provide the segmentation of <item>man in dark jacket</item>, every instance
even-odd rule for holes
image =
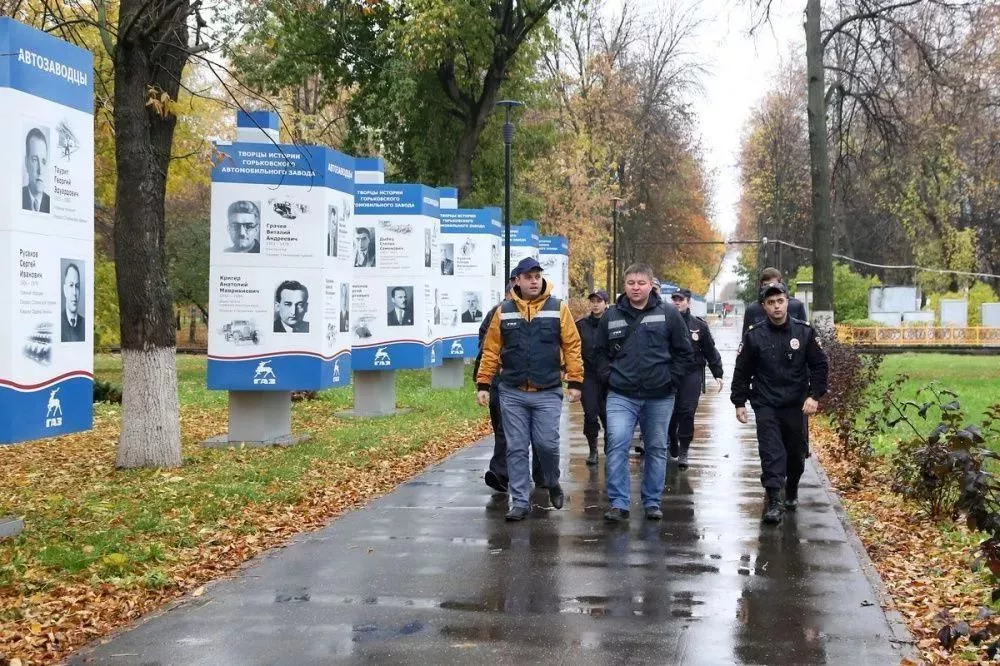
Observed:
[[[767,317],[763,309],[759,303],[751,303],[746,305],[742,326],[742,335],[745,335],[749,327],[753,324],[765,321]],[[788,316],[803,321],[809,321],[804,303],[798,299],[789,297],[787,311]],[[769,284],[777,282],[783,282],[782,274],[777,268],[767,267],[761,273],[758,285],[760,289]]]
[[[671,300],[681,315],[690,334],[695,360],[692,371],[679,380],[676,400],[668,431],[670,456],[678,458],[678,468],[683,470],[688,468],[688,450],[694,434],[694,419],[702,389],[706,363],[711,371],[719,391],[723,388],[723,370],[721,357],[715,346],[708,324],[702,319],[693,315],[690,310],[691,294],[690,289],[679,289],[671,295]]]
[[[624,293],[602,318],[599,329],[596,358],[599,375],[608,387],[607,406],[608,445],[606,453],[607,492],[611,508],[603,515],[608,522],[628,521],[630,511],[629,448],[637,422],[640,426],[644,450],[641,498],[647,519],[658,520],[664,517],[660,505],[665,483],[667,450],[667,433],[677,387],[676,378],[685,377],[694,361],[689,332],[676,308],[664,304],[652,289],[653,273],[648,264],[636,263],[626,269]]]
[[[607,443],[606,400],[606,391],[597,374],[595,358],[598,331],[601,319],[608,307],[608,294],[602,290],[589,294],[590,314],[576,321],[581,340],[584,369],[584,379],[582,395],[582,403],[584,411],[584,434],[588,442],[589,452],[586,465],[597,465],[599,459],[597,443],[598,435],[602,426],[605,431],[605,447]]]
[[[784,509],[796,510],[798,486],[804,467],[806,445],[804,416],[814,414],[818,408],[818,401],[827,391],[828,363],[817,334],[808,323],[788,316],[787,288],[781,283],[772,283],[761,289],[759,299],[767,316],[764,322],[751,325],[739,347],[733,378],[731,400],[736,408],[737,419],[742,423],[749,422],[745,404],[748,398],[755,412],[758,446],[762,470],[761,481],[767,493],[763,522],[778,524],[782,516],[781,490],[785,490]]]

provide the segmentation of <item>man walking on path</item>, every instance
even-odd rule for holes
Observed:
[[[759,303],[747,303],[742,324],[742,334],[745,334],[751,325],[763,321],[767,318],[764,311]],[[798,299],[789,297],[788,302],[787,312],[790,317],[804,321],[808,321],[805,304]],[[781,272],[777,268],[767,267],[761,273],[758,287],[762,288],[769,284],[783,281]]]
[[[506,457],[507,445],[502,422],[498,388],[499,376],[495,375],[489,390],[489,408],[491,424],[494,432],[494,451],[484,478],[486,485],[497,492],[508,493],[508,477]],[[483,343],[493,318],[503,301],[491,307],[485,315],[478,331],[479,349],[474,365],[473,377],[478,376],[479,367],[481,363]],[[532,476],[537,487],[543,487],[540,463],[536,448],[532,446]],[[513,282],[513,275],[505,290],[505,298],[509,298]]]
[[[717,350],[708,325],[704,320],[693,315],[690,310],[691,290],[682,288],[674,292],[671,296],[673,304],[681,315],[690,334],[694,355],[694,364],[690,373],[679,379],[675,404],[668,431],[670,457],[678,459],[678,468],[683,470],[688,468],[688,450],[694,435],[694,419],[701,393],[706,363],[711,371],[719,391],[723,388],[723,370],[721,356]]]
[[[761,289],[759,299],[768,318],[763,322],[751,325],[739,346],[732,383],[731,401],[736,408],[737,420],[747,424],[748,418],[745,403],[749,399],[755,412],[758,446],[762,469],[761,480],[766,492],[766,503],[762,521],[773,524],[780,523],[782,516],[781,490],[785,490],[784,509],[797,509],[798,484],[803,472],[806,449],[806,416],[813,414],[818,410],[818,401],[827,391],[828,363],[817,334],[808,323],[788,316],[787,288],[781,282],[770,284]]]
[[[494,377],[499,373],[499,398],[504,430],[507,442],[507,462],[511,507],[506,516],[509,521],[523,520],[530,512],[529,494],[531,481],[528,462],[529,443],[537,447],[544,481],[553,508],[562,509],[564,497],[559,481],[559,423],[562,407],[561,373],[564,366],[568,386],[567,393],[571,402],[579,400],[583,379],[583,367],[579,335],[568,306],[559,299],[551,296],[551,285],[542,278],[541,266],[534,258],[528,257],[519,262],[513,272],[515,284],[509,299],[505,300],[493,317],[482,347],[482,357],[477,378],[477,401],[482,407],[489,404],[489,389]]]
[[[628,521],[630,512],[629,447],[638,421],[644,449],[641,497],[647,519],[658,520],[663,517],[660,505],[665,483],[667,435],[678,380],[689,372],[694,360],[688,329],[676,308],[665,305],[654,291],[652,270],[647,264],[637,263],[626,269],[624,293],[602,318],[598,336],[597,361],[599,375],[608,387],[607,403],[608,447],[606,454],[606,482],[610,508],[603,517],[610,522]]]
[[[608,307],[608,294],[602,290],[589,294],[590,314],[577,320],[576,324],[581,340],[584,369],[584,379],[582,395],[582,404],[584,412],[584,434],[588,442],[589,452],[586,464],[592,466],[598,464],[599,458],[597,441],[602,426],[604,430],[605,450],[607,445],[606,390],[598,376],[595,359],[598,331],[601,319]]]

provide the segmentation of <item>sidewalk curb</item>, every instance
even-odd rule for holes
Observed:
[[[886,588],[883,581],[848,516],[838,493],[817,457],[814,453],[808,460],[827,494],[831,505],[842,525],[848,542],[858,559],[861,569],[875,592],[891,633],[890,642],[898,652],[901,660],[909,659],[918,663],[922,662],[916,643],[901,614],[896,608],[891,595]]]

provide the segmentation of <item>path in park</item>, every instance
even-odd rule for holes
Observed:
[[[506,496],[492,495],[481,481],[491,450],[491,440],[481,441],[399,487],[396,491],[253,563],[234,579],[209,586],[203,595],[149,620],[100,647],[77,654],[70,663],[183,665],[372,663],[723,664],[898,664],[895,636],[904,636],[887,618],[813,466],[803,478],[800,509],[776,528],[760,526],[762,494],[752,427],[738,425],[729,402],[727,390],[703,397],[689,472],[669,468],[663,522],[648,522],[635,512],[627,528],[604,524],[603,468],[588,469],[579,406],[567,408],[563,426],[563,484],[568,496],[564,510],[549,511],[546,491],[536,491],[533,515],[523,523],[505,523]],[[737,339],[735,327],[715,326],[728,378],[731,374]],[[633,501],[639,496],[633,461]]]

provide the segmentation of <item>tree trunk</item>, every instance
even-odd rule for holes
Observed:
[[[466,110],[467,120],[463,128],[452,169],[453,186],[458,189],[460,201],[472,190],[472,164],[480,137],[493,111],[504,76],[505,66],[494,63],[490,73],[485,77],[483,91],[474,107]]]
[[[821,20],[821,0],[807,0],[805,26],[808,87],[808,124],[812,201],[814,293],[812,312],[833,312],[833,280],[832,235],[830,212],[830,185],[826,121],[825,76],[820,24]]]
[[[151,90],[176,100],[183,67],[186,61],[188,1],[183,0],[170,17],[161,20],[162,3],[150,3],[146,0],[121,0],[118,41],[115,51],[114,116],[118,181],[116,187],[115,253],[120,310],[123,369],[123,416],[116,464],[120,467],[177,466],[181,464],[179,410],[171,297],[167,285],[164,208],[167,172],[176,117],[146,104]],[[154,25],[149,35],[141,34]]]

